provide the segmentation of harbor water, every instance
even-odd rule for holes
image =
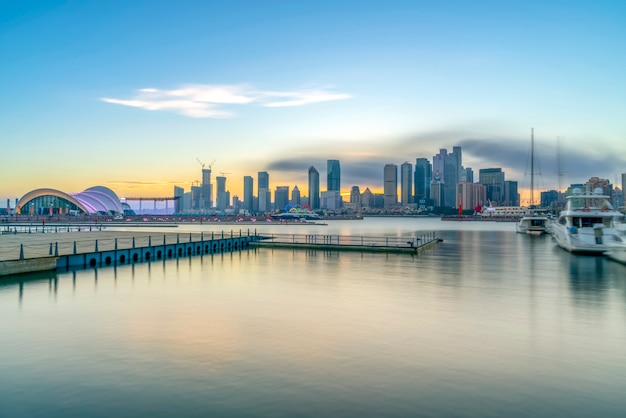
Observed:
[[[433,231],[444,241],[418,255],[259,248],[237,252],[57,273],[32,274],[0,280],[0,417],[407,417],[622,417],[626,407],[626,267],[602,257],[573,255],[557,247],[551,236],[516,235],[514,223],[482,222],[445,222],[430,218],[369,218],[356,221],[329,221],[327,225],[243,225],[259,232],[407,236]],[[240,229],[234,226],[180,225],[178,232]]]

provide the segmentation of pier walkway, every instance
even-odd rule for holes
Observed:
[[[404,253],[416,254],[425,249],[441,241],[434,232],[429,232],[416,237],[376,236],[317,235],[305,234],[265,234],[262,240],[258,240],[250,243],[251,246],[258,247],[290,248],[352,251],[373,252]]]

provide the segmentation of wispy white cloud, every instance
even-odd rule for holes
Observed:
[[[249,85],[210,85],[194,84],[171,90],[151,88],[139,89],[134,97],[130,99],[102,98],[101,100],[108,103],[141,108],[147,110],[157,110],[174,112],[185,116],[197,118],[218,118],[233,117],[232,113],[221,108],[225,106],[244,105],[254,105],[266,107],[280,107],[301,106],[310,104],[352,98],[349,94],[332,92],[322,89],[304,89],[288,91],[265,91],[256,89]]]

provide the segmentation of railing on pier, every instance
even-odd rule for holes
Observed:
[[[50,225],[40,224],[42,225],[32,224],[12,224],[2,225],[0,228],[0,234],[19,234],[26,233],[30,234],[41,233],[52,233],[75,232],[86,232],[101,231],[105,229],[106,225],[97,223],[89,224],[63,224]]]
[[[434,232],[428,232],[416,237],[402,236],[360,236],[338,235],[293,234],[277,234],[275,233],[263,234],[262,240],[257,242],[256,245],[265,246],[269,245],[276,246],[291,247],[314,248],[351,249],[390,251],[395,250],[405,252],[416,251],[439,240]]]

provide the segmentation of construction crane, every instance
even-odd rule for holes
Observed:
[[[206,164],[197,158],[195,159],[198,161],[202,168],[203,169],[206,167],[204,166],[208,166],[208,169],[211,170],[212,166],[215,162],[216,161],[215,159],[208,164]]]
[[[205,162],[204,164],[203,162],[198,159],[200,158],[196,158],[199,163],[204,170],[205,166]]]

